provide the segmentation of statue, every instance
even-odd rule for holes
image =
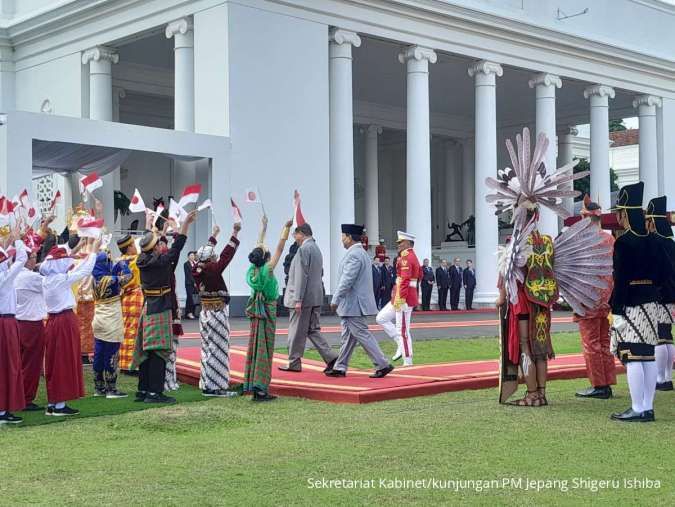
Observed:
[[[450,223],[449,221],[448,228],[452,230],[446,237],[445,241],[447,242],[460,241],[464,241],[464,238],[462,234],[461,229],[463,224],[458,224],[454,222]],[[452,239],[458,235],[459,239]]]
[[[467,228],[467,242],[469,247],[475,247],[475,215],[470,215],[468,219],[460,225]]]

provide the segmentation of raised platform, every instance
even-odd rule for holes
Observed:
[[[346,378],[330,378],[323,374],[324,363],[304,359],[302,373],[281,372],[276,368],[287,363],[285,355],[275,354],[270,392],[282,396],[293,396],[340,403],[366,403],[387,400],[437,394],[445,392],[496,387],[498,383],[498,364],[496,360],[460,362],[406,367],[399,367],[383,379],[370,379],[371,370],[350,369]],[[549,363],[549,379],[567,379],[586,377],[583,355],[578,354],[560,356]],[[196,347],[179,348],[177,369],[181,381],[198,386],[200,366],[200,349]],[[233,381],[239,382],[243,380],[246,351],[244,347],[232,347],[230,356],[231,376]],[[617,369],[623,369],[617,362]]]

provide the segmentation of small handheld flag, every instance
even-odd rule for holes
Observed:
[[[145,211],[146,207],[138,189],[135,189],[134,193],[130,201],[129,207],[129,211],[133,213],[139,213]]]
[[[235,223],[241,223],[242,221],[242,216],[240,208],[238,206],[232,198],[231,199],[231,211],[234,224]]]
[[[295,220],[297,227],[306,223],[306,222],[302,213],[301,208],[301,203],[300,194],[297,189],[294,192],[294,200]]]
[[[55,208],[60,200],[62,196],[60,190],[57,190],[57,191],[54,195],[50,205],[49,211],[52,212]]]
[[[84,176],[80,179],[80,193],[83,194],[86,192],[91,193],[95,190],[103,186],[103,182],[96,172],[92,172],[91,174]]]
[[[201,184],[192,184],[194,185],[189,185],[185,188],[181,197],[178,204],[181,208],[185,208],[186,205],[198,202],[199,195],[201,191]]]

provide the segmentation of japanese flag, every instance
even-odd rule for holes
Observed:
[[[182,223],[187,217],[187,213],[180,204],[170,198],[169,209],[169,217],[174,220],[178,224]]]
[[[258,193],[257,189],[253,189],[251,188],[246,190],[246,194],[245,198],[247,203],[260,203],[259,193]]]
[[[96,172],[92,172],[91,174],[84,176],[80,180],[80,193],[83,194],[86,192],[91,193],[98,188],[102,187],[103,183],[102,179],[98,176]]]
[[[84,217],[79,219],[77,223],[78,229],[78,237],[92,238],[96,239],[100,237],[104,223],[104,219],[97,219],[94,217]]]
[[[129,207],[130,212],[137,213],[144,212],[146,208],[143,200],[138,189],[135,189],[134,193],[131,199]]]
[[[188,185],[184,190],[183,193],[178,203],[178,205],[182,208],[189,204],[196,203],[199,197],[201,190],[201,185],[199,184]]]
[[[296,189],[294,192],[294,199],[293,201],[295,213],[295,220],[297,227],[306,223],[306,222],[302,213],[301,208],[301,203],[300,194]]]
[[[241,223],[242,221],[242,217],[240,209],[233,199],[231,197],[231,211],[234,224],[235,223]]]
[[[50,212],[54,210],[60,200],[62,196],[60,190],[57,190],[57,191],[54,195],[49,208]]]

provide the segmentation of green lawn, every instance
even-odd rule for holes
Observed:
[[[201,398],[192,388],[181,387],[182,404],[98,417],[79,417],[51,425],[1,428],[0,504],[157,505],[423,505],[468,503],[478,505],[638,504],[671,505],[675,494],[673,466],[675,393],[657,393],[656,423],[626,425],[608,420],[608,414],[629,405],[625,378],[620,377],[615,398],[607,401],[574,399],[574,390],[586,385],[585,380],[551,382],[547,393],[551,406],[537,409],[497,405],[495,389],[470,391],[364,405],[340,405],[286,397],[267,404],[252,404],[247,397],[187,403]],[[514,478],[513,487],[477,491],[479,484],[469,489],[388,489],[379,479],[496,480],[501,485],[503,479]],[[309,482],[322,479],[375,481],[373,489],[309,488]],[[438,342],[417,342],[416,358],[441,356],[443,362],[451,353]],[[618,480],[617,489],[575,489],[574,479]],[[660,489],[625,489],[624,479],[660,480]],[[524,491],[527,480],[567,480],[553,489]],[[446,340],[449,349],[462,345],[451,357],[466,360],[461,351],[481,344],[478,340]],[[84,400],[73,405],[83,408],[122,407],[122,401]],[[567,338],[560,337],[559,354]]]

